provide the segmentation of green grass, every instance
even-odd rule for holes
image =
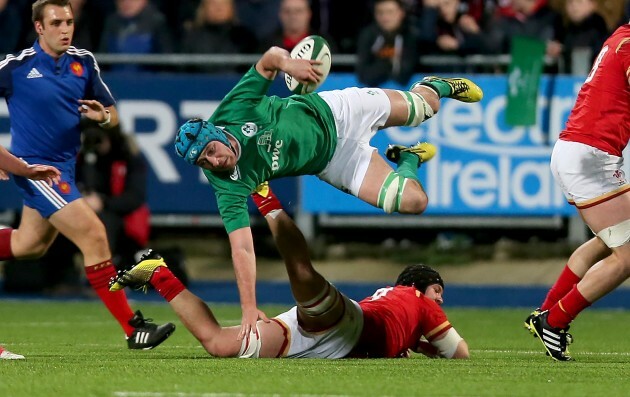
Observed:
[[[0,397],[64,396],[169,397],[286,396],[554,396],[622,396],[630,394],[630,340],[627,329],[630,324],[630,311],[586,311],[571,329],[576,341],[571,350],[576,361],[564,363],[553,362],[542,353],[540,344],[520,327],[528,309],[483,310],[473,309],[447,309],[451,321],[470,344],[472,359],[468,361],[432,360],[419,356],[408,359],[386,360],[251,360],[210,358],[178,321],[176,333],[159,348],[151,351],[128,351],[117,325],[98,303],[0,301],[0,341],[13,351],[28,356],[24,361],[0,361]],[[144,304],[136,305],[158,322],[173,321],[174,316],[167,305]],[[238,306],[213,306],[218,318],[227,324],[235,324],[241,318]],[[266,306],[267,314],[277,313],[284,308]]]

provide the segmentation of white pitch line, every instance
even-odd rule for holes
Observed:
[[[177,392],[142,392],[120,391],[116,391],[112,394],[117,397],[280,397],[284,396],[297,397],[351,397],[348,395],[337,395],[315,394],[290,394],[286,395],[282,394],[263,394],[255,393],[257,394],[235,393],[199,393]]]
[[[542,350],[534,351],[528,351],[506,350],[490,350],[476,349],[472,349],[471,352],[486,353],[495,353],[518,354],[523,354],[527,355],[532,354],[540,354]],[[605,356],[630,356],[630,352],[588,352],[578,351],[572,350],[571,353],[578,355],[591,355],[596,356],[600,355]]]
[[[60,321],[54,321],[32,322],[17,322],[3,322],[2,325],[3,327],[10,326],[21,326],[37,327],[42,326],[46,327],[51,326],[70,326],[75,327],[78,325],[99,326],[111,324],[113,323],[110,321],[92,321],[88,322],[78,321],[74,322]]]

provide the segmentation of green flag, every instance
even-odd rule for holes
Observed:
[[[537,39],[515,36],[512,41],[511,56],[511,62],[508,73],[508,88],[507,99],[506,120],[509,125],[516,126],[524,126],[536,124],[537,101],[540,78],[544,62],[545,48],[545,43]]]

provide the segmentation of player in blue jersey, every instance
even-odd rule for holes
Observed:
[[[29,180],[23,177],[16,177],[15,182],[23,197],[22,217],[18,229],[0,229],[0,260],[38,257],[44,254],[60,232],[70,240],[82,251],[88,280],[100,298],[125,331],[129,349],[150,349],[160,344],[174,331],[175,326],[170,323],[158,326],[143,318],[140,312],[133,312],[124,293],[109,293],[108,280],[116,274],[104,226],[96,214],[85,202],[75,184],[75,159],[81,144],[79,124],[82,116],[100,124],[105,129],[119,124],[114,98],[103,81],[96,60],[90,52],[71,46],[74,29],[73,12],[69,0],[37,0],[32,6],[32,18],[38,39],[33,46],[15,55],[8,55],[0,64],[0,96],[6,97],[10,118],[13,154],[31,164],[42,164],[57,167],[61,172],[61,181],[55,185]]]

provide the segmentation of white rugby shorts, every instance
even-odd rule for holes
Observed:
[[[293,307],[288,311],[275,317],[287,331],[288,349],[283,357],[292,358],[324,358],[333,359],[346,357],[358,342],[363,328],[363,313],[358,303],[341,294],[345,307],[345,312],[341,320],[333,327],[325,331],[310,333],[303,330],[298,323],[297,312],[297,307]]]
[[[558,140],[553,149],[550,167],[556,181],[561,188],[569,203],[581,209],[590,207],[613,198],[630,190],[630,186],[622,169],[623,163],[623,157],[614,156],[601,150],[585,144],[577,142]]]
[[[374,88],[351,88],[321,92],[320,96],[328,105],[332,111],[335,121],[338,139],[337,147],[330,162],[318,176],[322,180],[357,197],[368,169],[373,151],[377,149],[370,145],[370,141],[379,129],[384,126],[391,112],[391,104],[387,95],[382,89]]]

